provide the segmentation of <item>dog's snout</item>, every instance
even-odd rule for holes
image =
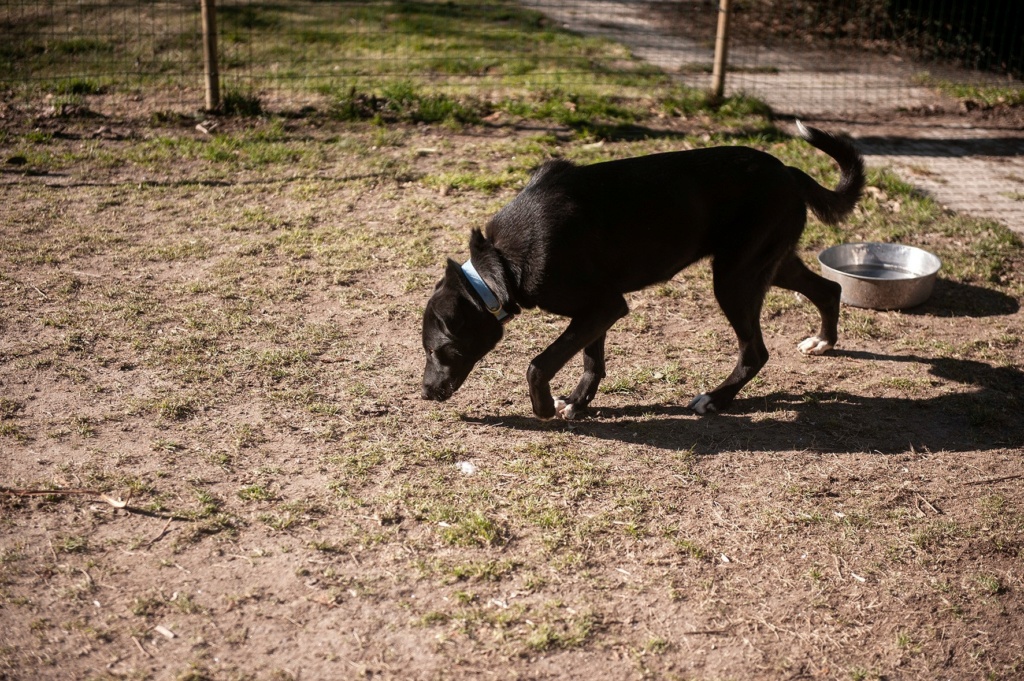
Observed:
[[[446,401],[451,395],[453,391],[449,387],[444,385],[436,386],[431,386],[424,384],[422,390],[421,395],[424,400],[436,401],[441,402]]]

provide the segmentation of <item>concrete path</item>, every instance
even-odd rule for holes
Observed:
[[[892,166],[899,174],[952,210],[996,220],[1024,235],[1024,130],[977,127],[963,117],[900,117],[892,122],[877,122],[881,113],[904,109],[925,109],[941,106],[950,107],[936,92],[919,84],[915,76],[926,69],[893,57],[874,57],[869,63],[859,54],[856,67],[837,53],[800,53],[736,46],[730,50],[730,67],[739,70],[728,74],[727,93],[744,92],[764,100],[779,114],[803,117],[827,129],[850,133],[872,166]],[[712,60],[711,35],[707,44],[667,34],[642,0],[578,0],[570,4],[552,3],[548,0],[525,0],[525,4],[545,13],[570,30],[610,39],[628,46],[635,55],[676,76],[683,84],[708,88],[710,78],[703,70]],[[858,122],[871,113],[875,123]]]
[[[1017,129],[978,128],[959,118],[923,118],[916,122],[879,125],[858,123],[821,121],[820,125],[843,129],[857,139],[858,146],[872,165],[893,167],[901,177],[933,196],[943,205],[955,211],[999,221],[1018,233],[1024,234],[1024,131]]]

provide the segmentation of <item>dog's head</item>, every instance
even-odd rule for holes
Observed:
[[[448,399],[463,383],[475,364],[498,344],[503,334],[503,326],[472,290],[471,286],[460,266],[449,259],[444,277],[437,285],[425,309],[422,333],[423,346],[426,353],[426,364],[423,379],[422,395],[424,399],[443,401]]]

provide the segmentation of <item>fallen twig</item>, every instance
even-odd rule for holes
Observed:
[[[963,484],[967,485],[971,485],[986,484],[1017,479],[1024,477],[1024,474],[1016,474],[1012,475],[1002,476],[997,477],[985,478],[968,481]]]
[[[150,547],[156,542],[166,535],[170,526],[174,519],[173,517],[169,517],[166,523],[158,534],[146,544],[146,548]]]
[[[930,510],[936,514],[941,514],[941,511],[939,510],[925,498],[919,493],[915,492],[916,497],[919,501],[924,503]]]
[[[141,643],[135,636],[131,636],[131,638],[140,651],[150,658],[153,658],[153,655],[143,647]]]
[[[16,496],[38,496],[54,494],[74,495],[78,494],[98,495],[102,493],[95,490],[78,488],[74,489],[54,489],[50,490],[32,489],[20,489],[0,487],[0,492],[6,493]]]
[[[99,490],[84,488],[32,489],[23,489],[0,487],[0,494],[22,497],[55,495],[60,496],[88,496],[108,504],[113,507],[132,514],[171,520],[190,521],[195,519],[186,516],[143,509],[136,507],[129,506],[130,496],[127,501],[112,497]]]
[[[95,497],[116,508],[126,508],[127,502],[114,498],[99,490],[83,488],[55,489],[46,490],[38,489],[19,489],[0,487],[0,492],[16,496],[78,495]]]

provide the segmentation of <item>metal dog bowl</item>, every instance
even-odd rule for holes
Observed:
[[[928,252],[912,246],[884,243],[853,243],[833,246],[820,253],[818,257],[823,276],[842,285],[842,302],[853,306],[883,310],[909,308],[923,303],[932,293],[936,277],[941,265],[939,258]]]

